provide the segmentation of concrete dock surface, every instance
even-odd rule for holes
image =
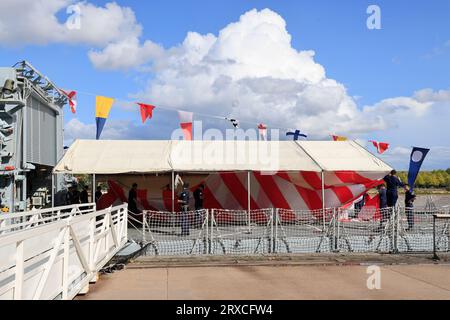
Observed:
[[[101,275],[97,283],[91,284],[88,294],[75,298],[79,300],[116,300],[139,299],[207,300],[211,299],[224,300],[235,299],[239,300],[266,299],[272,300],[331,299],[450,299],[450,264],[448,255],[442,256],[439,264],[430,259],[430,255],[381,255],[337,254],[321,255],[301,255],[274,257],[245,257],[159,258],[141,257],[126,265],[123,270]],[[367,285],[368,278],[373,274],[366,269],[371,265],[377,265],[380,269],[380,289],[369,289]]]

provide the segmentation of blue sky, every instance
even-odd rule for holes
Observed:
[[[312,139],[324,139],[331,133],[341,134],[363,142],[372,139],[390,142],[392,148],[382,157],[400,169],[407,169],[410,146],[415,145],[433,148],[423,166],[428,169],[450,167],[450,146],[448,130],[444,130],[450,116],[450,1],[297,1],[116,1],[113,8],[107,1],[88,1],[81,5],[81,28],[76,36],[63,28],[68,15],[65,8],[78,2],[67,0],[32,1],[20,0],[29,3],[28,12],[33,17],[33,5],[40,5],[42,13],[35,21],[41,21],[38,27],[18,18],[9,20],[3,16],[4,26],[0,28],[2,66],[8,66],[25,58],[61,87],[79,91],[77,115],[73,115],[66,108],[65,117],[68,144],[75,138],[94,138],[94,97],[85,93],[101,94],[128,101],[138,100],[201,113],[239,117],[242,121],[282,123],[287,128],[299,127],[309,133]],[[151,122],[141,125],[138,111],[129,111],[132,107],[120,103],[113,107],[105,128],[105,138],[169,139],[172,131],[179,125],[176,112],[157,109]],[[249,68],[243,76],[230,69],[205,73],[193,69],[194,77],[179,76],[187,65],[181,66],[169,59],[188,59],[190,68],[197,48],[209,48],[211,40],[215,44],[205,57],[219,59],[230,57]],[[235,104],[219,94],[205,97],[192,91],[192,81],[218,82],[224,75],[231,78],[232,88],[220,87],[220,92],[237,95],[233,99],[240,103]],[[239,34],[260,35],[266,22],[275,26],[266,40],[255,41],[253,51],[240,40]],[[381,30],[368,30],[366,8],[373,3],[381,8]],[[265,72],[259,72],[246,57],[267,50],[266,41],[275,50],[271,60],[255,58]],[[140,58],[133,62],[130,54],[114,54],[119,50],[116,44],[137,42],[132,48]],[[298,77],[294,71],[278,72],[283,61],[292,58],[293,70],[311,70]],[[249,80],[259,80],[257,90],[241,98],[235,93],[250,87]],[[224,129],[228,124],[194,116],[208,126]],[[5,0],[0,5],[3,15],[17,6],[17,1]],[[276,91],[269,95],[266,90],[291,85],[301,88],[288,93]],[[298,53],[313,50],[315,55],[299,62],[291,49]],[[186,44],[188,31],[199,35],[192,44]],[[221,31],[234,30],[231,38],[219,37]],[[98,52],[101,60],[95,60],[89,52]],[[261,81],[266,81],[265,92],[261,93]],[[286,47],[286,35],[290,35],[290,48]],[[279,115],[274,116],[273,108],[279,108]],[[105,20],[99,19],[99,11],[105,16]],[[204,93],[212,88],[205,84]],[[207,37],[208,32],[213,35],[214,41]],[[101,21],[114,21],[112,26]],[[314,96],[324,101],[311,101]],[[324,126],[314,125],[319,119]],[[228,27],[231,23],[237,24],[236,28]],[[333,118],[342,125],[336,127]],[[289,123],[292,113],[296,118]],[[125,59],[129,65],[122,66]]]

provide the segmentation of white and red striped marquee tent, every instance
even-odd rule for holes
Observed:
[[[205,208],[244,209],[256,209],[273,207],[288,209],[306,209],[313,210],[325,207],[339,207],[354,201],[369,189],[379,184],[382,179],[392,168],[354,141],[192,141],[132,140],[76,140],[53,170],[54,173],[85,174],[93,174],[98,181],[107,181],[110,187],[105,199],[107,205],[118,201],[127,202],[127,192],[134,182],[138,183],[138,198],[143,209],[172,211],[174,204],[174,178],[177,174],[190,184],[192,191],[202,182],[205,186]]]

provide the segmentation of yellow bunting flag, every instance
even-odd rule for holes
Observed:
[[[96,137],[97,141],[99,139],[107,118],[108,118],[110,110],[115,99],[111,98],[102,96],[96,96],[96,124],[97,128]]]
[[[332,135],[333,140],[336,141],[346,141],[348,140],[347,137],[341,136]]]

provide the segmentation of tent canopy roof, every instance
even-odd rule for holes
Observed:
[[[70,147],[54,169],[53,173],[94,174],[156,173],[174,171],[183,172],[266,171],[310,171],[314,172],[329,171],[357,171],[378,172],[391,171],[391,167],[353,141],[203,141],[140,140],[76,140]]]

